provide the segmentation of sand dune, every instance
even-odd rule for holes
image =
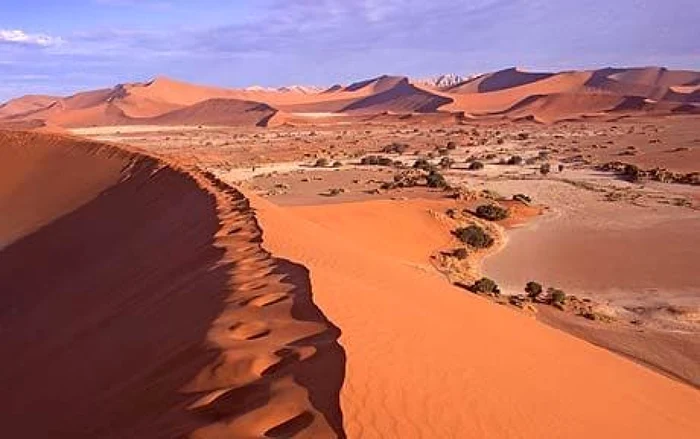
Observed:
[[[694,438],[700,426],[696,414],[700,406],[700,394],[697,390],[654,373],[641,366],[520,315],[449,286],[442,278],[405,258],[396,258],[396,252],[414,242],[420,254],[429,237],[440,229],[440,223],[426,218],[424,203],[366,202],[327,207],[279,208],[257,198],[253,202],[265,231],[264,246],[279,255],[301,262],[309,268],[317,303],[342,331],[340,341],[347,353],[346,379],[340,395],[347,437],[474,438],[522,437],[526,438],[655,437]],[[418,227],[409,234],[385,233],[393,221]]]
[[[648,99],[652,101],[639,110],[667,114],[679,112],[695,112],[700,104],[699,92],[700,72],[672,71],[661,67],[620,69],[614,68],[586,71],[568,71],[556,73],[534,73],[513,68],[481,75],[448,88],[438,89],[409,81],[407,77],[385,75],[344,86],[339,85],[324,89],[295,86],[274,89],[258,87],[230,89],[191,84],[163,77],[144,83],[119,84],[115,87],[79,93],[68,97],[28,96],[11,101],[0,107],[0,122],[28,127],[37,126],[83,127],[105,125],[152,124],[154,118],[166,123],[171,119],[188,124],[212,123],[221,124],[258,124],[241,114],[246,112],[242,105],[229,105],[235,101],[255,102],[285,113],[333,113],[380,114],[388,112],[402,114],[450,112],[467,113],[472,117],[502,117],[521,118],[523,104],[545,99],[546,104],[538,103],[543,109],[541,114],[535,111],[527,117],[543,122],[555,122],[614,110],[617,105],[607,105],[617,99]],[[661,105],[651,108],[657,102],[674,102],[676,106]]]
[[[55,96],[35,95],[29,95],[10,100],[0,106],[0,118],[29,113],[44,108],[61,98]]]
[[[484,93],[502,90],[521,86],[536,82],[540,80],[548,78],[555,74],[549,73],[535,73],[522,71],[515,68],[511,68],[496,72],[482,75],[452,87],[445,91],[458,94],[475,93]]]
[[[439,107],[451,103],[452,99],[437,95],[418,88],[409,83],[408,78],[404,78],[399,81],[394,83],[388,88],[374,86],[381,91],[365,98],[358,100],[343,108],[340,112],[349,113],[380,113],[385,112],[408,113],[424,113],[435,112]]]
[[[0,238],[7,246],[0,253],[0,357],[0,384],[4,396],[0,405],[0,419],[4,436],[22,438],[71,437],[132,438],[307,437],[342,437],[342,417],[337,400],[344,373],[344,352],[336,342],[339,332],[313,304],[307,269],[292,262],[272,257],[260,248],[261,232],[245,198],[210,175],[185,170],[139,154],[81,140],[35,134],[0,132],[0,190]]]
[[[146,120],[140,119],[135,121],[158,125],[213,125],[234,126],[238,125],[259,126],[265,126],[270,119],[278,112],[268,105],[255,102],[232,99],[211,99]]]

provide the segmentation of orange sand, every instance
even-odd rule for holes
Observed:
[[[0,389],[0,423],[3,437],[38,439],[50,437],[150,438],[191,437],[201,439],[228,437],[332,437],[342,435],[338,395],[344,372],[344,353],[336,342],[338,331],[313,304],[307,270],[303,267],[271,256],[260,248],[260,231],[246,200],[238,192],[207,175],[114,147],[63,137],[0,131],[2,239],[15,241],[0,251]]]
[[[316,302],[342,331],[340,341],[347,354],[346,378],[340,395],[346,433],[353,438],[465,438],[560,438],[619,437],[642,438],[695,438],[700,430],[700,392],[529,318],[453,288],[433,271],[407,264],[395,255],[408,250],[410,260],[427,248],[427,242],[442,226],[437,222],[425,221],[425,204],[369,202],[311,208],[279,208],[259,198],[252,201],[265,232],[263,245],[275,254],[302,263],[309,268]],[[387,224],[396,223],[398,228],[407,221],[420,228],[400,233],[387,233]]]

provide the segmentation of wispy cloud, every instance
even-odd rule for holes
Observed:
[[[267,85],[346,82],[385,73],[425,76],[448,72],[467,74],[517,65],[535,69],[563,69],[612,65],[666,64],[672,67],[697,68],[700,64],[698,50],[700,10],[696,0],[589,0],[429,0],[100,0],[72,0],[73,5],[81,3],[72,26],[42,28],[44,35],[18,30],[0,30],[0,83],[5,75],[47,75],[46,83],[64,91],[69,83],[81,88],[146,78],[161,73],[189,80],[235,86],[256,83]],[[36,80],[13,92],[34,91]],[[19,22],[10,27],[24,28]]]
[[[59,37],[55,37],[44,34],[38,34],[28,33],[22,30],[16,29],[0,29],[0,44],[11,44],[44,47],[50,47],[57,46],[63,43],[65,41]]]

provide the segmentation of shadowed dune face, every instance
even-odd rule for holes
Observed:
[[[3,229],[3,237],[17,239],[0,252],[0,358],[0,386],[3,390],[0,418],[5,436],[28,438],[63,437],[139,438],[210,437],[289,437],[302,431],[315,436],[343,436],[338,396],[344,373],[344,353],[336,340],[340,333],[313,304],[307,269],[272,257],[260,248],[261,233],[246,200],[238,192],[204,175],[185,173],[150,158],[124,152],[112,147],[69,139],[14,133],[2,134],[1,153],[14,158],[11,169],[2,168],[6,183],[22,187],[22,192],[2,193],[0,210],[34,220],[32,230]],[[34,218],[28,212],[53,199],[64,199]],[[70,174],[87,173],[84,180],[71,180]]]
[[[76,149],[71,140],[58,137],[46,137],[21,133],[0,131],[0,163],[2,167],[0,174],[0,204],[3,208],[3,212],[12,212],[0,216],[0,249],[5,246],[44,225],[68,211],[75,209],[97,195],[120,178],[121,172],[129,163],[129,156],[106,149],[101,145],[84,142]],[[85,155],[85,150],[92,152]]]

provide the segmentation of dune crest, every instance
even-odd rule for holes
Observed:
[[[314,305],[308,271],[302,266],[272,257],[260,247],[261,231],[245,197],[212,176],[115,147],[66,137],[0,131],[0,153],[14,160],[2,162],[4,178],[21,191],[5,190],[0,194],[0,209],[30,219],[31,230],[2,227],[1,238],[13,241],[0,251],[0,354],[6,361],[0,367],[0,385],[5,392],[0,411],[4,434],[13,437],[146,437],[343,437],[342,417],[337,400],[344,373],[344,352],[336,341],[340,331]],[[29,217],[28,211],[54,199],[50,206]],[[77,181],[69,175],[87,172]]]

